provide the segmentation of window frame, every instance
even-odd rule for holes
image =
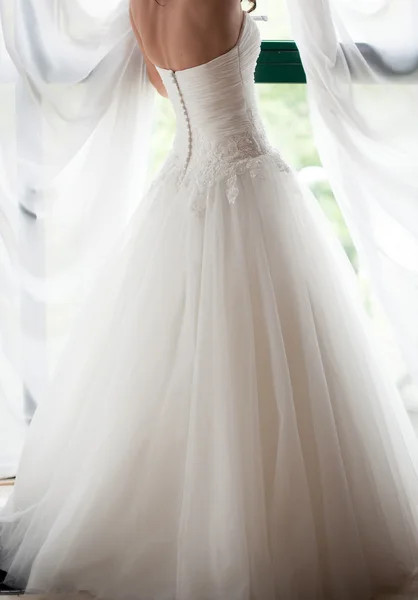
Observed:
[[[288,41],[263,40],[261,46],[261,51],[257,63],[255,74],[255,83],[300,84],[306,84],[306,76],[302,64],[301,57],[295,42],[290,40]]]

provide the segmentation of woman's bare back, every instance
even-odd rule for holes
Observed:
[[[154,65],[175,71],[190,68],[207,62],[231,49],[236,43],[242,24],[242,10],[240,0],[157,0],[131,0],[131,21],[139,43],[146,59],[150,80],[160,93],[164,93],[164,88]]]

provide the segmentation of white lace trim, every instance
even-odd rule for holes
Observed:
[[[207,176],[205,185],[201,179],[196,180],[192,183],[188,184],[193,186],[192,194],[193,200],[191,208],[194,212],[201,213],[206,210],[206,201],[208,189],[219,181],[226,180],[226,194],[229,204],[234,205],[239,194],[238,177],[248,172],[253,179],[258,178],[262,179],[264,177],[263,172],[267,162],[274,165],[280,172],[290,172],[289,168],[277,152],[269,152],[253,157],[249,157],[224,164],[221,166],[217,163],[212,166]]]
[[[161,176],[157,178],[159,186],[169,177],[174,176],[178,190],[184,187],[190,188],[190,195],[193,200],[191,204],[191,210],[198,213],[204,212],[206,208],[206,199],[208,190],[220,181],[226,181],[226,193],[229,204],[233,206],[239,194],[238,177],[249,171],[252,178],[262,178],[266,161],[277,167],[279,171],[289,173],[290,169],[279,154],[269,143],[263,128],[258,118],[248,111],[248,124],[245,129],[236,134],[229,135],[215,142],[211,142],[206,139],[198,132],[189,135],[189,146],[187,150],[187,160],[174,151],[165,164]],[[193,143],[193,153],[191,148]]]
[[[262,157],[269,156],[280,171],[286,172],[290,170],[277,151],[273,149],[269,143],[259,118],[250,109],[247,113],[248,121],[245,129],[236,134],[229,135],[215,142],[209,142],[198,132],[192,136],[193,142],[193,154],[187,170],[178,183],[192,188],[193,197],[192,210],[199,212],[205,209],[205,198],[207,190],[219,181],[226,180],[226,193],[229,204],[234,204],[239,194],[238,177],[248,171],[253,178],[262,177]]]

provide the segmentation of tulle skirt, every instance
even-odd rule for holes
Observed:
[[[196,210],[190,190],[175,187],[170,179],[153,186],[133,217],[128,231],[93,287],[88,307],[80,313],[76,330],[60,362],[50,394],[35,415],[22,458],[13,495],[0,517],[1,547],[0,567],[9,572],[6,582],[32,591],[72,593],[83,589],[100,598],[116,600],[361,600],[401,584],[418,564],[418,511],[417,442],[399,396],[378,361],[351,269],[313,197],[300,189],[293,173],[281,173],[266,156],[259,179],[246,172],[238,177],[239,194],[234,204],[229,204],[224,180],[207,190],[204,206]]]

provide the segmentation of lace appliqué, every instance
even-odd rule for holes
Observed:
[[[280,155],[269,143],[260,121],[249,112],[249,118],[247,127],[238,133],[229,135],[215,141],[209,141],[198,130],[189,135],[187,157],[186,161],[184,154],[174,147],[148,192],[156,194],[170,179],[178,190],[187,187],[193,200],[189,208],[198,215],[205,214],[207,200],[210,188],[220,181],[225,181],[227,199],[230,205],[234,205],[239,193],[239,176],[249,172],[252,179],[262,178],[266,167],[269,163],[281,172],[291,172],[289,168]]]
[[[238,177],[249,171],[252,178],[263,177],[263,168],[267,162],[273,163],[281,172],[290,172],[288,165],[284,162],[279,153],[269,144],[262,126],[250,114],[249,125],[245,130],[217,141],[208,143],[207,139],[203,139],[199,132],[193,135],[193,157],[185,174],[179,178],[179,185],[190,187],[194,199],[190,210],[200,214],[204,213],[206,206],[206,198],[208,189],[221,180],[226,180],[226,193],[229,204],[234,204],[239,194]]]

